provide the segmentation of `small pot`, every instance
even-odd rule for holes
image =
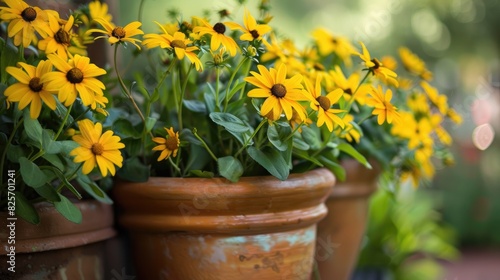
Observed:
[[[222,178],[150,178],[148,182],[140,183],[120,182],[114,189],[115,199],[123,211],[119,217],[119,222],[129,230],[139,279],[246,279],[309,279],[312,271],[316,233],[316,223],[326,215],[326,208],[324,202],[328,196],[335,181],[334,175],[325,169],[320,169],[301,174],[293,174],[284,182],[270,176],[241,178],[239,182],[232,183]]]

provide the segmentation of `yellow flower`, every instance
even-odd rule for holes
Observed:
[[[311,99],[304,94],[301,82],[303,78],[299,73],[289,79],[286,78],[287,68],[285,64],[281,64],[277,70],[273,68],[269,69],[261,65],[257,65],[259,73],[252,71],[250,72],[254,77],[246,77],[245,81],[254,85],[258,88],[253,89],[248,93],[248,97],[255,98],[266,98],[261,109],[261,115],[265,116],[272,111],[273,120],[279,119],[283,111],[288,121],[292,118],[294,109],[297,112],[301,120],[306,119],[305,108],[297,102]]]
[[[388,68],[383,65],[378,59],[374,58],[372,59],[370,54],[365,45],[361,42],[362,49],[362,53],[356,54],[364,61],[366,66],[369,70],[371,72],[382,81],[387,84],[393,86],[398,87],[399,85],[398,81],[396,80],[397,74]]]
[[[407,100],[407,104],[409,108],[410,109],[414,112],[417,112],[422,113],[427,115],[430,113],[430,109],[427,97],[423,94],[419,93],[412,93]]]
[[[221,44],[227,49],[231,56],[235,56],[239,48],[234,39],[223,34],[226,32],[226,23],[219,22],[212,26],[208,22],[201,18],[195,17],[202,25],[194,27],[193,32],[198,33],[202,36],[205,34],[210,34],[211,38],[210,46],[213,51],[217,50]]]
[[[115,175],[115,166],[122,167],[123,158],[119,150],[126,146],[120,142],[120,137],[116,135],[111,131],[102,132],[102,124],[98,123],[94,124],[91,120],[85,119],[78,122],[80,133],[73,136],[72,139],[81,146],[74,149],[70,152],[70,156],[75,156],[74,162],[78,163],[83,162],[82,173],[85,174],[89,174],[97,165],[103,177],[108,175],[108,170],[111,175]]]
[[[399,54],[402,62],[406,70],[413,74],[420,76],[423,79],[428,81],[432,79],[432,73],[428,70],[426,69],[425,62],[418,57],[418,56],[411,52],[408,48],[404,47],[400,47],[402,48],[399,48]]]
[[[69,106],[74,103],[78,93],[84,106],[89,106],[95,103],[95,95],[103,95],[102,90],[106,88],[103,83],[95,77],[106,74],[105,70],[98,67],[95,64],[91,63],[89,58],[76,54],[73,58],[66,62],[66,61],[54,54],[49,54],[48,58],[59,71],[49,73],[43,76],[41,80],[43,83],[47,83],[47,90],[52,91],[58,91],[58,95],[59,99],[65,106]]]
[[[36,67],[19,61],[19,64],[23,70],[16,67],[7,67],[6,71],[20,82],[12,85],[7,88],[4,93],[8,102],[19,102],[19,109],[23,110],[26,106],[30,104],[30,117],[34,119],[38,118],[42,107],[42,101],[52,110],[56,110],[56,101],[53,94],[56,92],[54,91],[47,90],[47,85],[41,82],[41,78],[43,75],[52,71],[52,65],[50,61],[40,61]]]
[[[261,40],[263,35],[271,31],[271,27],[266,24],[257,24],[257,22],[247,9],[245,9],[244,20],[244,27],[238,24],[229,22],[224,23],[232,29],[238,29],[243,31],[245,33],[240,36],[240,40],[246,41]]]
[[[345,128],[337,134],[341,137],[347,139],[348,142],[352,142],[355,141],[356,143],[360,143],[361,133],[352,123],[354,119],[353,115],[349,114],[346,114],[342,119],[342,120],[345,124]]]
[[[392,96],[392,92],[389,88],[384,95],[382,87],[380,85],[376,88],[372,87],[372,91],[368,93],[372,98],[367,98],[366,103],[369,106],[375,107],[372,114],[378,116],[377,120],[379,125],[383,124],[385,122],[389,123],[389,124],[393,122],[393,120],[397,121],[399,117],[396,107],[390,103]]]
[[[420,84],[422,88],[423,88],[432,104],[444,115],[447,114],[448,110],[447,96],[446,95],[442,95],[438,93],[437,89],[431,86],[426,82],[423,80]]]
[[[315,40],[318,47],[319,51],[322,56],[326,56],[334,52],[341,60],[345,62],[346,66],[351,66],[352,64],[351,55],[355,54],[355,50],[348,39],[340,36],[334,36],[326,30],[322,28],[313,31],[312,35]]]
[[[451,119],[455,124],[461,124],[463,120],[462,121],[462,117],[454,110],[455,109],[449,108],[446,114],[447,117]]]
[[[108,22],[112,21],[112,15],[108,13],[108,6],[106,3],[102,3],[99,1],[93,1],[88,4],[90,16],[91,16],[91,19],[96,19],[100,18]]]
[[[144,39],[142,43],[148,48],[152,48],[159,47],[168,49],[173,51],[178,59],[182,60],[186,56],[190,62],[195,65],[195,66],[198,71],[202,71],[203,67],[201,61],[193,51],[199,50],[197,46],[188,46],[189,44],[193,44],[191,40],[186,38],[185,34],[181,32],[176,32],[171,36],[162,25],[156,22],[160,27],[165,34],[148,34],[144,35]]]
[[[271,60],[278,59],[282,61],[286,60],[286,56],[283,49],[282,48],[274,33],[270,33],[270,43],[265,40],[263,42],[266,48],[266,52],[261,56],[261,60],[262,62],[266,62]]]
[[[39,34],[44,36],[51,33],[50,29],[47,22],[47,13],[39,8],[30,6],[23,1],[19,0],[4,0],[8,7],[0,7],[0,18],[2,21],[9,22],[7,29],[7,36],[13,38],[14,45],[18,46],[22,44],[25,48],[29,46],[31,42],[36,40],[36,36],[35,31]]]
[[[359,104],[364,105],[365,103],[366,97],[371,88],[368,84],[363,84],[359,85],[360,81],[360,76],[358,73],[354,73],[346,79],[340,67],[336,65],[334,70],[331,70],[329,73],[336,87],[337,87],[343,90],[343,96],[346,101],[350,101],[353,96]]]
[[[165,128],[168,134],[168,137],[155,137],[154,136],[153,141],[159,145],[153,148],[153,151],[161,151],[161,153],[157,160],[160,161],[164,159],[168,159],[171,155],[176,158],[180,143],[179,136],[179,132],[174,132],[173,127],[169,129]]]
[[[132,22],[128,24],[124,27],[119,26],[115,26],[113,23],[102,18],[95,18],[94,20],[100,24],[105,30],[97,29],[88,29],[87,33],[95,32],[104,34],[106,35],[96,37],[95,40],[108,37],[108,42],[113,45],[113,44],[122,42],[124,43],[128,42],[133,44],[140,50],[140,46],[136,43],[141,41],[140,40],[132,37],[145,33],[138,28],[143,24],[137,21]]]
[[[67,60],[68,56],[72,56],[68,49],[71,44],[71,38],[75,35],[72,30],[74,22],[73,16],[71,16],[65,24],[61,26],[57,18],[49,14],[49,26],[52,32],[47,36],[41,36],[45,38],[39,41],[38,46],[39,49],[45,51],[46,54],[50,54],[54,53],[61,57],[63,60]]]
[[[382,56],[381,61],[382,65],[387,68],[393,71],[395,71],[397,67],[397,62],[395,58],[391,56],[387,55],[383,57]]]
[[[310,103],[310,107],[314,110],[318,112],[317,121],[317,126],[320,127],[325,124],[330,132],[332,132],[335,123],[344,129],[345,125],[341,118],[335,114],[337,114],[345,111],[344,110],[336,109],[332,109],[331,106],[337,103],[340,98],[341,98],[343,93],[342,89],[337,89],[329,93],[325,97],[321,93],[321,79],[316,79],[314,88],[311,82],[307,79],[305,79],[306,90],[309,92],[314,100]]]

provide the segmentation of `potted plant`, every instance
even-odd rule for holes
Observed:
[[[104,273],[105,255],[101,241],[114,237],[112,201],[105,192],[111,184],[109,175],[114,174],[114,169],[107,168],[95,169],[77,159],[86,156],[80,145],[86,146],[89,138],[102,137],[105,152],[108,153],[107,146],[112,144],[116,150],[113,164],[121,165],[121,159],[119,138],[110,132],[100,131],[100,124],[93,123],[104,118],[96,115],[103,113],[102,104],[106,99],[102,93],[103,83],[94,77],[107,73],[104,69],[98,68],[85,57],[86,50],[72,27],[83,18],[83,14],[75,21],[77,14],[64,18],[54,11],[31,6],[22,1],[5,1],[0,8],[0,54],[0,210],[0,217],[10,227],[3,227],[0,232],[2,247],[0,258],[7,267],[1,274],[1,279],[64,277],[74,279],[79,276],[88,278]],[[81,93],[93,94],[94,90],[101,95],[92,99],[76,98]],[[85,147],[98,150],[98,146]],[[96,158],[101,166],[103,159]],[[75,134],[75,127],[80,131]]]

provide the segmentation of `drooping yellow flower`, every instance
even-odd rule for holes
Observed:
[[[170,129],[165,128],[166,132],[167,130],[168,136],[166,137],[155,137],[154,136],[153,141],[159,145],[153,148],[153,151],[161,151],[161,153],[157,160],[158,161],[162,161],[160,160],[168,159],[172,154],[172,157],[176,157],[179,147],[180,147],[179,132],[174,132],[173,127],[168,128]]]
[[[95,18],[94,20],[100,24],[105,30],[97,29],[89,29],[86,33],[91,33],[93,32],[105,34],[106,35],[96,37],[94,40],[107,37],[110,44],[121,43],[126,43],[128,42],[134,45],[140,50],[140,46],[136,43],[140,42],[140,40],[132,37],[143,34],[145,33],[140,29],[141,23],[137,21],[132,22],[123,27],[117,26],[111,22],[106,20],[102,18]]]
[[[263,35],[271,31],[271,27],[266,24],[258,24],[254,17],[250,13],[248,9],[245,9],[244,18],[244,26],[231,22],[224,23],[232,29],[239,29],[245,33],[240,36],[240,40],[244,41],[248,41],[261,40]]]
[[[365,45],[361,42],[362,49],[362,53],[356,54],[364,61],[366,66],[369,70],[371,72],[382,81],[387,84],[396,87],[400,86],[397,80],[397,74],[388,68],[383,65],[376,57],[372,59],[370,54]]]
[[[97,1],[90,2],[88,5],[91,20],[100,18],[108,22],[112,21],[112,16],[109,12],[109,9],[107,4],[96,0]]]
[[[176,57],[181,60],[186,56],[190,62],[195,65],[195,66],[198,71],[202,71],[203,67],[201,62],[197,55],[193,52],[199,49],[195,46],[187,46],[193,43],[190,39],[186,38],[185,34],[181,32],[176,32],[172,35],[169,34],[166,29],[164,29],[162,25],[156,22],[160,27],[164,33],[162,34],[147,34],[143,36],[144,39],[142,43],[148,48],[153,48],[157,47],[164,48],[171,50],[175,53]]]
[[[368,84],[360,84],[360,75],[357,73],[353,73],[347,78],[345,77],[343,72],[341,68],[337,64],[334,69],[329,72],[335,86],[343,90],[343,96],[346,101],[350,101],[354,96],[354,100],[358,102],[361,106],[365,104],[366,97],[371,88]]]
[[[276,37],[275,33],[271,33],[270,36],[270,43],[265,40],[263,41],[265,48],[266,46],[266,51],[261,57],[261,61],[264,62],[270,61],[276,59],[282,61],[286,60],[286,56],[277,38]]]
[[[304,101],[312,99],[304,93],[302,84],[301,83],[303,78],[300,74],[296,74],[292,78],[286,79],[287,68],[285,64],[281,64],[277,70],[273,68],[268,69],[262,65],[257,65],[259,73],[252,71],[250,72],[253,77],[246,77],[245,81],[254,85],[258,88],[253,89],[248,93],[248,97],[255,98],[266,98],[263,104],[260,112],[262,116],[266,116],[271,111],[274,120],[278,120],[283,112],[289,121],[293,115],[293,111],[297,112],[301,120],[306,120],[305,108],[297,101]]]
[[[370,106],[374,107],[372,114],[378,116],[377,120],[379,125],[382,125],[384,122],[391,123],[395,120],[397,121],[399,117],[396,107],[390,103],[392,96],[392,91],[388,88],[384,95],[383,88],[379,85],[377,88],[373,87],[369,94],[372,98],[367,98],[366,103],[369,107]]]
[[[407,71],[418,76],[427,81],[430,81],[432,78],[432,73],[428,70],[427,69],[425,65],[425,62],[418,57],[418,56],[411,52],[408,48],[404,47],[400,47],[402,48],[399,48],[399,54],[402,62],[404,66]]]
[[[439,110],[441,114],[446,115],[448,111],[448,109],[447,96],[445,95],[439,94],[439,93],[436,88],[430,86],[427,82],[423,81],[420,84],[422,88],[423,88],[432,104]]]
[[[15,67],[7,67],[6,71],[20,82],[12,85],[7,88],[4,93],[8,102],[19,102],[19,109],[22,110],[28,105],[30,105],[30,117],[34,119],[38,118],[42,107],[42,102],[52,110],[56,110],[56,102],[54,94],[57,91],[51,91],[47,90],[47,86],[41,82],[41,78],[43,75],[52,71],[52,65],[50,61],[45,61],[41,60],[36,67],[19,61],[19,65],[22,69]]]
[[[321,90],[321,79],[316,79],[314,87],[308,79],[305,79],[306,90],[310,93],[313,99],[310,104],[311,108],[318,113],[317,118],[317,126],[320,127],[326,124],[329,131],[332,132],[334,127],[334,124],[338,125],[342,128],[346,127],[342,119],[336,115],[345,111],[343,110],[330,108],[341,98],[343,93],[342,89],[337,89],[329,93],[325,96],[322,95]]]
[[[47,15],[46,11],[42,10],[38,7],[33,7],[21,0],[4,0],[8,7],[0,7],[0,18],[2,21],[9,22],[7,29],[7,36],[13,38],[14,45],[18,46],[21,45],[26,48],[31,44],[31,42],[36,40],[36,32],[41,35],[44,36],[51,33],[48,23]]]
[[[226,23],[218,22],[213,26],[202,18],[194,17],[201,25],[194,27],[193,32],[197,33],[201,36],[208,33],[211,37],[210,46],[213,51],[217,50],[221,44],[227,49],[231,56],[235,56],[239,48],[234,39],[230,37],[225,35],[226,29]]]
[[[94,124],[90,119],[85,119],[77,123],[81,133],[75,135],[71,138],[81,146],[74,149],[70,152],[71,157],[75,155],[74,162],[79,163],[83,162],[82,173],[85,174],[89,174],[97,165],[103,177],[107,176],[108,172],[114,176],[116,171],[115,166],[122,167],[123,158],[119,150],[125,147],[119,136],[113,135],[113,131],[109,130],[103,133],[102,132],[102,124],[98,122]]]
[[[352,65],[351,55],[356,53],[354,48],[351,44],[349,40],[343,37],[339,36],[335,36],[325,29],[320,28],[313,31],[312,35],[318,47],[319,51],[321,55],[326,56],[334,52],[348,67]]]
[[[66,60],[73,55],[68,51],[71,44],[71,38],[75,35],[72,30],[74,22],[73,16],[70,16],[68,20],[65,24],[61,26],[57,18],[49,14],[48,16],[49,20],[49,26],[52,32],[46,36],[41,36],[45,38],[39,41],[38,46],[39,49],[45,51],[46,54],[50,54],[54,53],[61,57],[64,60]]]
[[[45,75],[41,78],[42,83],[47,83],[47,90],[52,91],[57,91],[59,100],[66,106],[69,106],[75,102],[77,95],[79,95],[84,106],[89,106],[95,103],[95,95],[103,95],[102,90],[106,88],[103,83],[95,77],[106,74],[105,70],[96,66],[95,64],[91,63],[89,58],[77,54],[67,62],[58,56],[53,54],[49,54],[48,57],[51,62],[59,71],[52,72]]]
[[[362,137],[360,130],[359,130],[351,123],[355,120],[354,119],[353,115],[350,114],[346,114],[342,119],[342,120],[345,124],[345,128],[341,131],[337,132],[340,137],[344,138],[349,142],[353,142],[359,143],[360,141],[361,135]]]
[[[463,120],[462,121],[462,117],[452,108],[449,108],[446,114],[447,117],[451,119],[451,121],[455,123],[456,124],[461,124]]]

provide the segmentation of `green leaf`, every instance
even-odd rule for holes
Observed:
[[[269,140],[273,145],[275,147],[279,150],[281,151],[285,151],[289,149],[289,146],[292,141],[292,137],[285,141],[286,138],[289,137],[292,131],[291,127],[287,124],[286,125],[282,125],[275,123],[277,124],[271,125],[270,125],[267,131],[267,135]]]
[[[18,145],[12,145],[12,144],[8,146],[7,151],[7,158],[12,162],[18,163],[20,158],[26,156],[27,152],[29,152],[29,148],[28,151],[27,151],[20,146]]]
[[[262,150],[260,150],[252,146],[251,146],[246,150],[252,159],[253,159],[268,171],[272,175],[276,177],[281,180],[287,180],[289,173],[289,168],[288,164],[280,153],[276,150],[272,148],[267,147]]]
[[[60,201],[60,198],[58,192],[50,185],[48,184],[46,184],[34,190],[40,195],[40,196],[44,198],[48,201],[52,202],[56,202]]]
[[[335,158],[333,154],[334,153],[324,153],[318,157],[319,161],[335,175],[337,179],[341,181],[345,181],[346,176],[346,172],[345,170],[339,163],[335,162]]]
[[[306,126],[302,126],[302,132],[301,134],[305,142],[309,145],[311,149],[316,150],[320,149],[322,146],[321,138],[318,132],[311,128]]]
[[[42,143],[42,128],[40,124],[37,119],[31,119],[29,109],[25,109],[24,112],[24,126],[26,133],[30,139],[34,140],[37,143],[41,145]]]
[[[81,175],[83,176],[79,176],[76,180],[84,190],[94,198],[99,201],[106,204],[112,204],[113,202],[105,192],[98,186],[87,177],[89,176]]]
[[[248,140],[248,145],[252,145],[254,140],[249,140],[251,136],[254,131],[253,127],[252,127],[242,120],[235,116],[229,113],[213,112],[210,114],[210,118],[217,124],[224,127],[227,131],[233,135],[241,144],[245,144]]]
[[[149,167],[140,162],[138,158],[130,158],[125,160],[121,169],[119,169],[117,173],[119,177],[125,180],[133,182],[143,182],[147,181],[150,175],[149,171]]]
[[[156,119],[151,117],[147,117],[146,120],[146,132],[148,132],[152,130],[157,120]]]
[[[122,139],[130,137],[138,139],[141,138],[141,132],[136,129],[129,120],[125,119],[118,119],[120,120],[115,121],[113,125],[113,131],[115,131],[117,135],[121,137]]]
[[[64,196],[60,194],[59,193],[60,201],[54,202],[54,205],[57,211],[70,221],[78,224],[81,223],[82,219],[82,214],[79,208],[74,205],[69,199]]]
[[[155,88],[153,93],[150,98],[150,102],[153,103],[154,103],[158,100],[160,96],[159,91],[157,88]]]
[[[0,37],[0,83],[6,84],[7,80],[8,74],[6,71],[6,67],[11,66],[15,66],[17,62],[17,49],[14,48],[6,44],[2,37],[1,39]]]
[[[201,113],[206,114],[207,110],[206,104],[201,101],[197,100],[183,100],[183,104],[189,111],[197,113]]]
[[[340,143],[337,147],[337,149],[346,153],[351,156],[366,167],[370,169],[372,168],[371,166],[364,156],[360,153],[353,147],[349,144],[344,142],[345,143]]]
[[[61,152],[66,155],[69,155],[70,152],[76,148],[79,147],[79,144],[74,141],[70,140],[67,140],[63,141],[58,141],[61,146]]]
[[[204,99],[208,112],[214,112],[215,110],[215,98],[213,94],[206,92],[204,94],[203,100]]]
[[[45,175],[37,165],[26,158],[24,157],[23,157],[19,159],[20,167],[20,172],[24,182],[29,186],[35,188],[39,187],[43,185],[47,182],[47,178]]]
[[[54,112],[55,112],[58,117],[62,120],[66,115],[67,114],[68,108],[65,106],[56,98],[56,108]],[[70,114],[66,123],[66,124],[70,124],[74,122],[74,118]]]
[[[216,175],[212,172],[199,170],[190,170],[189,173],[190,176],[202,178],[212,178]]]
[[[45,159],[51,164],[55,167],[62,171],[64,170],[66,166],[65,165],[61,160],[58,155],[52,154],[45,154],[41,157]]]
[[[21,192],[16,191],[15,194],[15,203],[16,201],[15,213],[22,218],[27,221],[33,224],[39,224],[40,220],[40,218],[36,210],[33,205],[29,202]]]
[[[218,168],[220,175],[233,182],[237,182],[243,173],[244,171],[243,167],[239,160],[235,158],[232,156],[225,156],[227,157],[218,158],[217,162],[218,164]]]
[[[247,82],[243,81],[239,83],[234,87],[232,88],[229,94],[228,98],[230,99],[242,88],[247,84],[245,83]]]
[[[54,134],[51,130],[43,129],[42,134],[42,146],[46,154],[56,154],[61,152],[61,146],[59,142],[53,140],[54,136]]]
[[[204,147],[196,145],[190,145],[190,149],[187,163],[185,169],[188,170],[195,169],[193,170],[203,169],[207,163],[211,160],[211,158],[209,154]]]

